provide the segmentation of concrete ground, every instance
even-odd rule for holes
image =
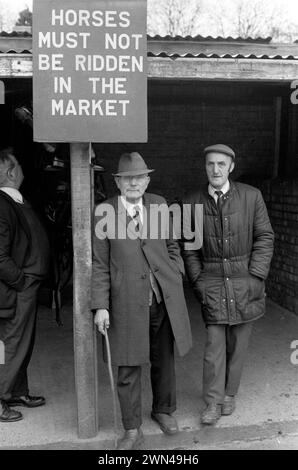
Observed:
[[[266,316],[255,323],[241,384],[237,400],[237,407],[233,415],[221,418],[216,426],[204,428],[199,423],[199,413],[204,407],[201,395],[202,362],[205,334],[199,307],[191,292],[187,288],[187,296],[193,332],[194,346],[190,353],[184,358],[176,357],[177,391],[178,408],[175,414],[180,426],[180,433],[171,437],[164,436],[157,426],[150,418],[151,397],[148,366],[143,369],[143,429],[146,439],[142,449],[289,449],[298,449],[298,365],[291,363],[291,356],[295,350],[291,348],[291,343],[296,340],[298,349],[298,317],[268,300]],[[85,440],[78,440],[76,426],[76,407],[73,365],[72,306],[67,304],[63,309],[64,327],[58,327],[55,322],[53,311],[44,307],[40,308],[36,344],[29,371],[31,394],[44,394],[48,400],[46,406],[34,409],[19,408],[24,415],[24,420],[13,423],[0,423],[0,449],[113,449],[113,425],[112,402],[107,369],[105,364],[99,359],[99,392],[100,406],[99,417],[100,429],[96,438]],[[118,436],[122,433],[118,408]]]

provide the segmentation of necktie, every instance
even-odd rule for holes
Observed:
[[[217,207],[220,214],[221,214],[222,207],[223,203],[223,196],[222,198],[223,192],[221,191],[215,191],[215,193],[217,196]]]
[[[162,299],[159,287],[157,282],[151,270],[151,268],[149,272],[150,280],[150,284],[151,288],[149,294],[149,304],[151,307],[153,298],[153,292],[155,295],[157,303],[161,303]],[[139,234],[139,236],[142,229],[142,223],[140,213],[140,208],[137,204],[134,208],[134,212],[133,219],[136,225],[136,230]]]
[[[140,208],[137,204],[134,208],[134,212],[133,219],[136,225],[136,230],[139,234],[140,233],[142,226],[140,214]]]

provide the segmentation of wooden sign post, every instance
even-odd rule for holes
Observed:
[[[74,143],[70,145],[71,169],[72,220],[74,255],[74,287],[73,291],[74,295],[73,307],[74,319],[74,348],[75,372],[78,418],[78,436],[84,438],[91,437],[97,435],[98,425],[97,380],[97,362],[95,330],[93,320],[93,315],[90,309],[91,263],[91,195],[89,153],[89,144]]]
[[[5,104],[5,86],[3,81],[1,79],[0,84],[0,104]]]
[[[91,264],[91,187],[89,153],[88,148],[89,142],[147,142],[147,75],[146,0],[65,0],[38,0],[33,5],[33,88],[34,140],[41,142],[70,142],[73,244],[74,250],[74,351],[79,437],[86,438],[96,436],[98,428],[96,335],[90,306]]]

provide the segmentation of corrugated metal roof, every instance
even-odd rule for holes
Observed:
[[[273,39],[269,36],[265,38],[257,37],[259,38],[250,38],[252,37],[244,38],[239,37],[235,38],[230,36],[226,37],[219,36],[215,37],[209,36],[203,36],[199,35],[195,36],[182,36],[178,35],[174,37],[169,35],[163,36],[157,35],[153,36],[147,35],[148,40],[153,40],[158,41],[162,40],[175,41],[179,41],[183,40],[190,41],[204,42],[208,41],[225,42],[233,42],[256,43],[270,43]]]
[[[0,53],[32,53],[32,34],[25,32],[15,32],[9,33],[2,31],[0,34]]]
[[[21,31],[14,31],[9,33],[5,31],[1,31],[0,33],[0,37],[32,37],[32,34],[25,31],[19,32]]]
[[[201,58],[234,58],[261,59],[298,60],[298,47],[297,43],[272,43],[270,38],[245,39],[241,38],[225,38],[219,37],[215,38],[209,37],[206,38],[199,36],[193,38],[189,36],[185,38],[180,37],[176,38],[168,36],[163,37],[159,36],[152,37],[148,36],[148,56],[155,57],[165,57],[176,58],[181,57],[190,58],[194,57]]]
[[[246,38],[218,37],[214,38],[210,36],[206,37],[200,36],[193,37],[189,36],[185,37],[178,36],[174,37],[168,36],[147,36],[147,48],[149,57],[190,58],[206,58],[237,59],[241,58],[252,59],[268,59],[291,60],[298,60],[298,43],[272,43],[270,37],[253,39],[254,38]],[[12,33],[0,32],[0,53],[32,53],[32,37],[30,33],[20,33],[14,32]]]

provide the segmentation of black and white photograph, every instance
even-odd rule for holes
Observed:
[[[298,450],[298,0],[0,0],[0,450],[93,451],[85,465],[128,467],[139,465],[205,465],[239,450],[249,456],[255,451]]]

